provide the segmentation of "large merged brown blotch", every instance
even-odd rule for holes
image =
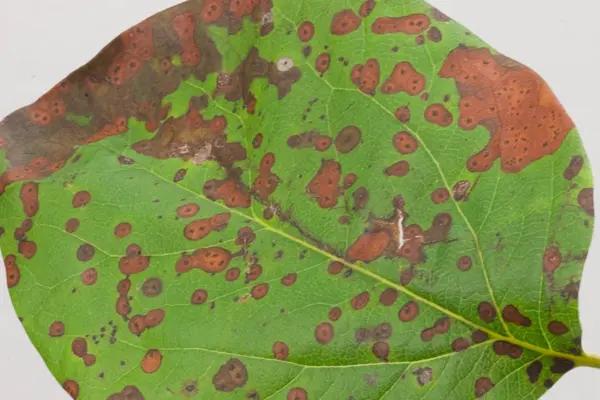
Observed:
[[[218,371],[213,377],[213,384],[216,390],[223,392],[231,392],[242,387],[247,383],[248,377],[248,372],[246,366],[238,359],[231,359],[221,366]]]
[[[230,34],[236,33],[241,30],[244,17],[248,17],[253,22],[264,26],[268,20],[271,13],[272,5],[272,0],[207,0],[200,2],[202,6],[199,14],[201,21],[207,24],[213,24],[227,28]]]
[[[575,126],[543,79],[530,69],[510,59],[498,54],[492,54],[489,49],[460,47],[450,53],[439,73],[441,77],[455,79],[461,97],[459,126],[468,131],[480,125],[486,127],[492,135],[489,143],[482,151],[469,159],[467,166],[472,172],[482,172],[490,169],[496,159],[500,159],[502,170],[509,173],[517,173],[533,162],[556,151],[560,146],[567,135]]]
[[[341,171],[341,166],[337,161],[331,160],[323,160],[320,168],[307,187],[308,194],[314,198],[321,208],[332,208],[336,206],[338,201],[338,197],[343,193],[340,187]]]
[[[209,73],[219,71],[221,67],[221,57],[213,41],[208,37],[205,24],[200,23],[203,1],[190,1],[152,17],[125,32],[112,42],[92,61],[72,74],[33,104],[14,113],[0,123],[0,141],[5,149],[10,166],[0,178],[0,193],[10,183],[23,180],[43,178],[60,169],[73,154],[77,146],[98,141],[127,131],[127,120],[132,117],[145,121],[148,131],[155,131],[167,114],[169,108],[162,105],[162,99],[176,90],[181,81],[191,76],[204,81]],[[89,117],[89,124],[79,124],[69,119],[72,115]],[[173,56],[179,56],[182,61],[179,66],[172,62]]]
[[[196,250],[193,254],[185,254],[177,261],[175,270],[179,273],[184,273],[192,270],[193,269],[200,269],[208,273],[218,273],[224,271],[228,266],[233,256],[230,251],[220,247],[210,247]]]

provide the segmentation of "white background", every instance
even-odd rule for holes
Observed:
[[[493,1],[471,0],[429,0],[435,5],[479,35],[502,52],[534,68],[549,82],[578,125],[592,162],[596,178],[600,175],[600,114],[598,97],[600,92],[600,22],[598,18],[600,7],[596,0],[499,0]],[[30,103],[76,68],[88,61],[105,45],[121,32],[148,16],[178,2],[174,0],[0,0],[0,119],[16,109]],[[7,292],[4,267],[0,269],[0,398],[12,399],[68,400],[67,396],[52,377],[28,340],[13,311]],[[588,352],[600,354],[600,269],[600,240],[596,234],[583,279],[580,304],[584,332],[583,345]],[[576,369],[561,379],[544,400],[600,399],[600,370]]]

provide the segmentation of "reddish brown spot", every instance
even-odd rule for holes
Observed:
[[[194,241],[203,239],[204,238],[213,231],[220,231],[226,228],[230,218],[230,213],[220,213],[222,214],[217,214],[210,218],[193,221],[184,228],[184,235],[186,239]]]
[[[528,366],[526,371],[529,379],[530,383],[534,384],[538,381],[543,368],[543,364],[541,361],[537,360],[532,363]]]
[[[263,283],[255,286],[251,289],[251,295],[254,299],[259,300],[263,298],[268,294],[269,290],[269,284],[267,283]]]
[[[411,117],[411,112],[409,107],[407,106],[402,106],[397,108],[395,112],[395,116],[399,121],[403,123],[407,123],[410,121]]]
[[[161,309],[154,309],[150,311],[144,316],[144,322],[146,327],[148,328],[152,328],[157,326],[161,324],[165,316],[165,311]]]
[[[559,336],[563,335],[569,332],[569,328],[563,323],[559,321],[551,321],[548,325],[548,331],[554,335]]]
[[[381,17],[376,19],[371,28],[374,33],[377,34],[403,33],[413,35],[419,34],[428,29],[430,25],[430,21],[429,17],[423,14],[415,14],[401,17]]]
[[[232,178],[228,178],[223,180],[212,180],[207,182],[204,186],[203,191],[206,196],[213,201],[222,200],[226,206],[234,208],[246,208],[250,207],[251,201],[249,193],[243,184]]]
[[[358,127],[354,126],[347,126],[341,130],[338,134],[335,139],[335,146],[338,152],[345,154],[350,152],[356,148],[360,144],[362,135],[361,131]]]
[[[356,261],[371,262],[382,256],[391,241],[391,237],[387,231],[381,230],[382,231],[367,232],[360,236],[347,250],[346,257],[349,261]]]
[[[578,198],[578,202],[582,209],[590,216],[594,216],[594,197],[592,188],[585,188],[579,193]]]
[[[203,22],[210,24],[215,22],[219,20],[224,14],[226,5],[225,1],[221,0],[205,0],[202,4],[202,8],[200,12],[200,16]]]
[[[432,123],[440,126],[445,127],[449,126],[453,121],[453,116],[446,108],[443,104],[433,104],[428,107],[425,112],[425,119]]]
[[[396,289],[390,288],[386,288],[381,294],[379,300],[381,304],[385,306],[389,306],[393,305],[396,301],[398,297],[398,292]]]
[[[140,364],[141,368],[144,372],[148,374],[152,374],[156,372],[160,369],[162,362],[163,356],[159,350],[154,349],[148,351],[145,355]]]
[[[480,398],[482,397],[491,390],[492,390],[495,385],[494,384],[489,377],[481,377],[476,380],[475,385],[475,390],[474,390],[476,398]]]
[[[89,191],[81,191],[76,193],[73,197],[72,202],[72,206],[75,208],[79,208],[87,206],[90,202],[92,197]]]
[[[140,336],[146,329],[147,328],[144,316],[140,315],[136,315],[129,320],[128,327],[131,333],[137,336]]]
[[[81,280],[84,285],[89,286],[93,285],[96,283],[98,275],[97,270],[94,268],[89,268],[82,272],[81,276]]]
[[[181,206],[177,208],[177,216],[181,218],[189,218],[194,216],[199,212],[200,208],[197,204],[193,203],[189,203]]]
[[[409,322],[414,320],[418,316],[419,312],[419,307],[417,303],[413,301],[410,301],[401,308],[398,313],[398,318],[403,322]]]
[[[465,338],[458,338],[453,341],[451,346],[454,352],[459,352],[463,351],[470,347],[471,344],[469,340]]]
[[[65,331],[65,327],[63,322],[59,321],[54,321],[49,327],[49,336],[52,337],[61,337],[64,335]]]
[[[479,318],[483,321],[487,323],[491,323],[492,322],[496,319],[497,313],[496,309],[491,303],[487,302],[483,302],[479,304],[478,309]]]
[[[397,162],[386,168],[384,172],[388,176],[403,177],[407,175],[410,171],[410,163],[407,161],[404,160]]]
[[[132,225],[129,223],[124,222],[117,225],[114,230],[114,235],[119,238],[123,238],[127,236],[131,233],[132,229]]]
[[[369,59],[364,65],[358,64],[351,70],[351,80],[362,92],[370,95],[374,95],[380,81],[380,69],[379,62],[375,59]]]
[[[69,233],[73,233],[77,231],[80,225],[80,221],[76,218],[70,218],[65,224],[65,231]]]
[[[584,157],[577,155],[572,157],[570,162],[568,166],[565,170],[563,175],[566,180],[572,180],[578,176],[583,167],[584,163]]]
[[[295,273],[291,273],[286,275],[281,279],[281,282],[283,285],[288,287],[294,285],[297,279],[297,274]]]
[[[236,281],[239,277],[241,273],[240,269],[238,268],[232,268],[228,270],[227,271],[225,275],[225,279],[230,282]]]
[[[428,30],[427,35],[428,39],[436,43],[441,41],[443,37],[442,34],[442,33],[437,27],[433,27]]]
[[[150,263],[150,257],[142,255],[142,250],[136,245],[134,244],[129,246],[126,251],[126,255],[120,259],[119,264],[119,268],[121,272],[125,275],[130,275],[140,273],[144,271],[149,267]]]
[[[272,349],[273,355],[276,359],[281,360],[287,360],[287,359],[289,355],[289,348],[287,344],[279,341],[274,343]]]
[[[385,94],[393,94],[402,92],[406,92],[410,95],[414,96],[420,93],[424,90],[426,81],[425,76],[416,71],[410,62],[401,62],[395,66],[390,76],[383,84],[381,91]]]
[[[34,257],[37,252],[37,245],[35,242],[26,240],[21,240],[18,245],[18,249],[19,253],[23,255],[26,259],[30,259]]]
[[[305,389],[301,388],[293,388],[288,392],[287,399],[288,400],[309,400],[308,395]]]
[[[376,4],[375,0],[365,0],[362,4],[359,10],[359,15],[364,18],[368,17],[372,12],[375,8]]]
[[[519,172],[533,162],[556,151],[574,125],[546,83],[534,72],[526,67],[500,55],[493,55],[489,49],[468,48],[463,46],[451,52],[439,74],[441,77],[454,79],[461,94],[459,127],[467,130],[473,129],[479,125],[486,127],[491,133],[491,138],[487,146],[480,152],[470,158],[467,164],[468,169],[473,172],[482,172],[490,169],[496,159],[500,159],[503,171],[511,173]]]
[[[312,180],[308,184],[307,189],[308,193],[314,197],[321,208],[332,208],[337,205],[338,199],[341,193],[339,186],[341,178],[341,167],[338,162],[331,160],[324,160],[319,170]]]
[[[262,266],[258,264],[252,264],[246,274],[246,283],[253,282],[251,281],[256,281],[262,274]]]
[[[439,188],[432,192],[431,197],[432,201],[436,204],[440,204],[444,203],[449,199],[450,195],[449,191],[445,188]]]
[[[349,9],[346,9],[341,11],[334,15],[331,25],[331,32],[335,35],[345,35],[357,30],[361,23],[361,19],[354,11]]]
[[[109,396],[107,400],[144,400],[144,397],[137,387],[133,386],[127,386],[120,392]]]
[[[259,169],[259,174],[254,183],[253,191],[262,201],[266,201],[272,193],[276,190],[280,180],[272,171],[276,159],[274,153],[268,153],[262,158]]]
[[[557,246],[549,246],[545,251],[543,258],[543,268],[545,272],[549,274],[553,274],[561,265],[562,261],[562,256],[560,250]]]
[[[338,321],[341,317],[343,312],[342,312],[341,308],[337,307],[332,307],[334,308],[331,308],[328,314],[329,319],[333,322]]]
[[[482,343],[488,340],[489,337],[487,333],[483,331],[479,330],[476,330],[472,332],[471,337],[473,342],[476,343]]]
[[[192,294],[191,299],[191,304],[195,305],[199,305],[203,304],[207,301],[208,297],[208,293],[206,290],[202,289],[198,289]]]
[[[77,253],[77,259],[80,261],[85,262],[89,261],[94,257],[95,253],[95,249],[92,245],[88,244],[83,244],[78,248]]]
[[[467,271],[471,269],[473,262],[472,263],[472,258],[469,256],[463,256],[458,259],[457,264],[458,269],[462,271]]]
[[[69,394],[72,399],[78,399],[80,388],[78,383],[72,380],[68,380],[64,382],[62,386],[65,391]]]
[[[23,210],[25,214],[30,218],[36,215],[39,209],[39,201],[38,184],[33,182],[23,184],[21,188],[20,195]]]
[[[493,345],[494,352],[498,355],[503,356],[509,356],[510,358],[517,359],[521,357],[523,350],[521,347],[505,341],[496,341]]]
[[[13,255],[9,255],[5,257],[4,262],[6,271],[7,281],[8,288],[13,288],[19,283],[20,279],[20,270],[16,262],[16,257]]]
[[[86,340],[83,338],[77,338],[72,341],[71,349],[74,355],[81,358],[87,354],[88,349]]]
[[[319,344],[325,345],[329,343],[333,340],[334,336],[334,329],[332,324],[328,322],[324,322],[320,324],[315,328],[315,338]]]
[[[331,57],[329,53],[321,53],[317,58],[315,62],[315,69],[322,75],[326,72],[327,72],[330,66],[331,61]]]
[[[315,28],[313,23],[309,21],[305,21],[299,26],[297,31],[299,39],[303,42],[307,42],[311,40],[313,37],[315,32]]]
[[[92,354],[87,354],[82,357],[85,367],[89,367],[95,364],[96,362],[96,356]]]
[[[400,132],[395,134],[393,138],[393,144],[397,151],[403,154],[409,154],[413,153],[417,150],[418,146],[418,142],[413,136],[413,135],[407,132]]]
[[[387,342],[379,341],[375,343],[374,343],[372,347],[372,353],[379,359],[383,361],[388,361],[388,358],[390,350],[389,345]]]
[[[214,376],[212,381],[214,386],[217,391],[226,392],[231,392],[246,385],[248,378],[248,372],[246,366],[238,359],[231,359],[222,366]]]
[[[514,305],[509,305],[503,308],[502,315],[503,318],[506,322],[525,327],[531,326],[531,320],[520,312]]]
[[[370,293],[365,291],[361,293],[354,297],[351,301],[351,305],[354,310],[360,310],[364,308],[368,305],[370,298]]]
[[[194,269],[200,269],[208,273],[218,273],[223,271],[227,268],[232,257],[232,255],[228,250],[218,247],[210,247],[196,250],[192,255],[183,255],[177,263],[176,266],[176,271],[179,273],[184,273]]]
[[[344,264],[340,262],[336,261],[334,261],[330,263],[328,267],[328,272],[333,275],[336,275],[340,273],[344,270]]]

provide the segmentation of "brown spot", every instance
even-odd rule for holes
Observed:
[[[466,200],[468,199],[469,191],[471,188],[471,183],[468,181],[459,181],[454,185],[453,190],[453,198],[457,201],[461,201]]]
[[[199,212],[200,208],[197,204],[193,203],[187,203],[177,208],[177,216],[181,218],[189,218],[194,216]]]
[[[351,72],[351,80],[362,92],[374,96],[380,81],[380,69],[379,62],[375,59],[368,59],[364,65],[358,64],[354,66]]]
[[[286,275],[281,279],[281,282],[283,285],[288,287],[294,285],[297,279],[297,274],[295,273],[291,273]]]
[[[22,185],[20,193],[20,197],[22,205],[23,210],[26,216],[30,218],[36,215],[39,209],[39,201],[38,184],[33,182],[29,182]]]
[[[379,300],[381,304],[385,306],[389,306],[393,305],[396,301],[398,297],[398,292],[396,289],[390,288],[386,288],[381,294]]]
[[[64,335],[65,331],[65,327],[63,322],[59,321],[54,321],[49,327],[49,336],[52,337],[61,337]]]
[[[432,192],[431,197],[432,201],[436,204],[440,204],[444,203],[449,199],[450,195],[449,191],[445,188],[439,188]]]
[[[394,94],[404,92],[412,96],[414,96],[420,93],[424,90],[426,82],[425,76],[416,71],[412,64],[409,62],[402,62],[397,64],[396,64],[390,76],[383,84],[381,91],[385,94]]]
[[[144,322],[146,327],[149,328],[153,328],[161,324],[165,316],[165,314],[164,310],[160,309],[154,309],[150,311],[144,316]]]
[[[458,269],[462,271],[467,271],[471,269],[473,263],[471,257],[469,256],[463,256],[458,259],[457,264]]]
[[[85,366],[88,367],[93,366],[96,362],[96,356],[92,354],[87,354],[82,357],[82,361],[83,360]]]
[[[331,57],[329,53],[321,53],[317,58],[315,62],[315,69],[322,75],[326,72],[327,72],[330,66],[331,61]]]
[[[481,377],[476,380],[475,385],[475,390],[474,390],[476,398],[480,398],[482,397],[491,390],[492,390],[495,385],[494,384],[489,377]]]
[[[509,305],[503,308],[502,315],[503,318],[506,322],[525,327],[529,327],[532,324],[530,319],[524,315],[520,313],[520,311],[513,305]]]
[[[77,259],[80,261],[85,262],[89,261],[94,257],[95,253],[95,249],[92,245],[88,244],[83,244],[78,248],[77,253]]]
[[[248,372],[245,365],[238,359],[231,359],[222,366],[214,376],[212,381],[214,386],[217,391],[226,392],[231,392],[246,385],[248,378]]]
[[[315,28],[313,23],[309,21],[304,21],[306,22],[301,23],[297,31],[299,39],[303,42],[307,42],[311,40],[313,37],[315,32]]]
[[[72,399],[78,399],[80,388],[78,383],[72,380],[68,380],[64,382],[62,386],[63,388],[69,395]]]
[[[426,368],[420,368],[414,371],[413,373],[416,377],[417,382],[420,386],[424,386],[428,384],[432,381],[433,377],[433,372],[432,368],[428,367],[424,367]]]
[[[239,277],[241,273],[240,269],[238,268],[231,268],[226,272],[225,277],[225,279],[230,282],[236,281]]]
[[[553,363],[550,369],[552,373],[559,374],[564,374],[576,367],[575,366],[575,364],[572,360],[561,358],[555,358],[557,357],[553,358]]]
[[[197,249],[192,255],[183,255],[176,264],[176,271],[179,273],[184,273],[194,269],[200,269],[208,273],[218,273],[223,271],[227,268],[232,257],[232,255],[228,250],[218,247]]]
[[[263,298],[268,294],[269,290],[269,284],[267,283],[263,283],[255,286],[251,289],[251,295],[254,299],[259,300]]]
[[[360,144],[362,135],[361,131],[358,127],[354,126],[347,126],[340,131],[336,137],[334,142],[336,147],[337,151],[343,154],[349,153],[353,150]]]
[[[561,265],[562,261],[562,256],[560,250],[557,246],[549,246],[545,251],[543,258],[543,268],[545,272],[549,274],[553,274]]]
[[[502,170],[509,173],[517,173],[533,162],[556,151],[574,125],[546,83],[532,70],[501,55],[495,55],[487,48],[469,48],[462,45],[450,53],[439,73],[441,77],[454,79],[461,94],[459,127],[469,130],[481,125],[490,131],[491,137],[487,146],[468,160],[467,167],[471,172],[483,172],[491,168],[496,159],[500,159]]]
[[[528,366],[526,370],[530,383],[534,384],[538,381],[543,368],[543,365],[541,361],[537,360],[532,363]]]
[[[361,19],[354,11],[349,9],[345,9],[335,14],[332,20],[331,27],[331,32],[335,35],[345,35],[357,30],[361,23]]]
[[[89,268],[87,269],[81,273],[81,280],[84,285],[89,286],[93,285],[96,283],[98,275],[97,270],[94,268]]]
[[[548,325],[548,331],[554,335],[559,336],[561,336],[569,332],[569,328],[563,323],[559,321],[551,321]]]
[[[491,323],[492,322],[496,319],[497,313],[496,309],[491,303],[487,302],[483,302],[479,304],[478,309],[479,318],[483,321],[487,323]]]
[[[148,374],[152,374],[156,372],[160,369],[162,362],[163,356],[159,350],[154,349],[148,351],[145,355],[141,362],[141,368],[144,372]]]
[[[379,341],[375,343],[374,343],[372,347],[372,353],[379,359],[383,361],[388,361],[389,351],[390,351],[389,344],[386,342]]]
[[[318,343],[325,345],[329,343],[333,340],[334,336],[334,329],[332,324],[328,322],[324,322],[320,324],[315,328],[315,338]]]
[[[386,168],[384,172],[388,176],[403,177],[407,175],[410,171],[410,165],[408,161],[403,160],[398,162],[397,162]]]
[[[425,112],[425,119],[430,122],[439,126],[446,127],[453,123],[453,116],[446,108],[443,104],[433,104],[428,107]]]
[[[207,236],[213,231],[220,231],[226,228],[229,222],[231,215],[228,213],[221,213],[205,219],[197,220],[190,223],[184,228],[184,235],[186,239],[193,241],[201,240]]]
[[[196,289],[198,290],[194,291],[191,297],[191,304],[195,305],[199,305],[203,304],[207,301],[208,297],[208,294],[206,290],[202,289]]]
[[[155,297],[159,296],[162,292],[163,287],[162,280],[158,278],[148,278],[143,284],[141,289],[144,296],[149,297]]]
[[[339,320],[341,317],[343,312],[342,312],[341,308],[337,307],[332,307],[334,308],[331,308],[328,314],[329,319],[334,322]]]
[[[250,266],[249,270],[246,274],[246,282],[248,283],[257,280],[262,274],[262,267],[258,264],[254,264]]]
[[[287,360],[287,359],[289,355],[289,349],[288,345],[283,342],[278,341],[274,343],[272,349],[273,355],[276,359],[281,360]]]
[[[232,177],[222,180],[211,180],[205,183],[203,190],[205,196],[214,201],[222,200],[226,206],[234,208],[246,208],[250,207],[251,201],[250,195],[245,186]]]
[[[305,389],[301,388],[293,388],[288,392],[287,399],[288,400],[309,400],[308,395]]]
[[[131,233],[132,229],[132,225],[129,223],[123,222],[125,223],[120,223],[115,227],[114,231],[114,235],[118,238],[123,238],[127,236]]]
[[[367,232],[360,236],[347,250],[346,257],[349,261],[356,261],[371,262],[382,256],[386,248],[387,248],[391,241],[390,235],[387,231],[381,230],[382,231],[371,232]]]
[[[354,310],[360,310],[364,308],[368,305],[370,298],[370,293],[366,291],[361,293],[354,297],[351,301],[351,305]]]
[[[523,349],[521,347],[505,341],[496,341],[493,345],[494,352],[498,355],[503,356],[508,356],[511,358],[516,359],[520,358],[523,353]]]
[[[120,392],[109,396],[107,400],[144,400],[144,397],[137,387],[133,386],[127,386]]]
[[[321,167],[317,173],[309,183],[307,187],[307,191],[311,196],[315,198],[321,208],[332,208],[337,205],[338,199],[341,193],[339,186],[341,175],[341,167],[338,162],[331,160],[323,160]]]
[[[72,202],[72,206],[75,208],[79,208],[87,206],[90,203],[91,199],[91,194],[87,191],[81,191],[76,193],[73,197]]]
[[[464,338],[458,338],[453,341],[451,346],[454,352],[460,352],[465,350],[470,347],[471,344],[468,339]]]
[[[418,146],[418,142],[413,136],[413,135],[407,132],[398,132],[393,138],[393,144],[396,150],[402,154],[409,154],[413,153],[417,150]]]
[[[238,234],[236,240],[236,244],[240,246],[246,247],[250,244],[253,243],[256,238],[256,235],[253,230],[249,227],[242,227],[238,232]]]
[[[18,245],[18,249],[19,253],[23,255],[26,259],[30,259],[34,257],[37,252],[37,245],[35,242],[26,240],[21,240]]]
[[[436,43],[441,41],[442,39],[442,32],[436,27],[432,27],[428,30],[427,35],[427,36],[431,41],[436,42]]]
[[[377,18],[371,27],[372,31],[376,34],[380,34],[401,33],[413,35],[420,34],[430,27],[430,21],[429,17],[423,14],[415,14],[401,17],[383,17]]]
[[[73,340],[71,347],[73,354],[81,358],[87,354],[88,349],[86,340],[83,338],[77,338]]]
[[[354,210],[360,210],[365,208],[369,200],[369,194],[368,190],[364,187],[361,187],[354,191],[352,195],[354,202]]]
[[[592,188],[585,188],[579,193],[578,198],[578,202],[582,209],[590,216],[594,216],[594,196]]]
[[[563,175],[566,180],[572,180],[578,176],[583,167],[584,163],[584,157],[577,155],[572,157],[570,162],[568,166],[565,170]]]
[[[73,233],[77,231],[80,225],[80,221],[76,218],[70,218],[65,224],[65,231],[69,233]]]
[[[146,329],[146,324],[144,316],[138,315],[136,315],[130,319],[128,324],[128,328],[130,332],[137,336],[140,336]]]
[[[411,112],[409,107],[407,106],[402,106],[397,108],[395,112],[395,116],[399,121],[403,123],[407,123],[410,121],[411,117]]]
[[[364,18],[368,17],[372,12],[375,8],[376,4],[375,0],[365,0],[361,5],[360,9],[359,10],[359,15]]]
[[[419,307],[417,303],[413,301],[410,301],[401,308],[398,313],[398,318],[403,322],[409,322],[414,320],[418,316],[419,312]]]
[[[121,272],[125,275],[130,275],[140,273],[144,271],[149,267],[150,263],[150,257],[142,255],[142,250],[136,245],[135,244],[128,246],[126,251],[126,255],[119,260],[119,268]]]
[[[475,343],[482,343],[488,340],[489,339],[489,335],[485,332],[481,330],[476,330],[472,332],[471,337],[472,341]]]

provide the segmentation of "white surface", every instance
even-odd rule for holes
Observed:
[[[598,2],[589,0],[504,0],[492,1],[470,0],[430,0],[434,4],[504,53],[534,68],[549,82],[579,127],[593,165],[595,176],[600,176],[600,114],[598,96],[600,92],[600,53],[597,49],[600,30]],[[121,32],[148,16],[178,2],[169,0],[0,0],[0,118],[31,102],[77,67],[90,60],[100,49]],[[3,399],[20,399],[69,400],[52,377],[28,340],[12,309],[6,288],[4,267],[0,269],[0,389]],[[584,275],[580,297],[580,306],[584,331],[583,344],[588,352],[600,354],[600,315],[596,308],[600,303],[600,290],[594,288],[600,284],[600,238],[596,235]],[[563,377],[544,400],[587,400],[600,399],[600,371],[580,368]]]

